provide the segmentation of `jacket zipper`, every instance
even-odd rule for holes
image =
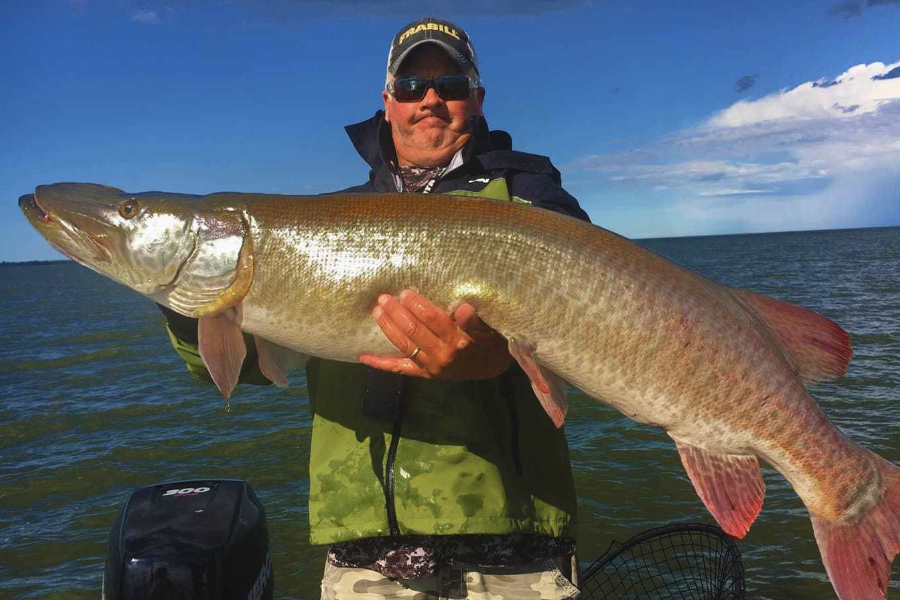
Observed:
[[[388,449],[383,472],[381,477],[390,534],[394,536],[399,535],[399,526],[395,506],[395,478],[396,460],[402,427],[404,378],[396,374],[369,369],[367,384],[363,401],[363,414],[368,417],[385,423],[392,422],[392,438]]]
[[[395,417],[393,430],[385,467],[384,488],[386,507],[390,536],[400,536],[400,531],[396,513],[395,498],[395,469],[396,457],[401,434],[403,409],[403,396],[401,391],[399,408]],[[404,193],[402,178],[398,173],[395,177],[395,186],[400,193]],[[396,376],[401,379],[400,385],[402,386],[402,376]]]
[[[391,442],[389,447],[386,465],[385,482],[385,496],[389,528],[391,536],[400,536],[399,526],[396,514],[395,499],[395,468],[396,456],[400,438],[402,422],[402,409],[398,413],[394,423]]]
[[[390,534],[395,537],[400,535],[399,525],[396,514],[395,495],[395,470],[396,456],[399,444],[402,426],[402,395],[401,397],[401,408],[396,416],[386,463],[385,484],[385,497],[389,528]],[[430,181],[420,193],[427,194],[431,192],[440,176]],[[395,180],[397,191],[403,193],[402,177],[397,176]]]

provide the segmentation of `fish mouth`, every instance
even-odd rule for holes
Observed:
[[[37,201],[35,194],[28,194],[20,197],[18,201],[20,209],[28,214],[29,211],[34,214],[35,218],[44,223],[49,223],[53,220],[48,213],[41,208]]]
[[[85,264],[90,261],[101,263],[106,263],[110,262],[109,252],[96,238],[87,231],[82,230],[50,210],[48,206],[41,206],[37,192],[21,196],[18,201],[19,206],[27,218],[52,247],[67,257],[81,264]]]

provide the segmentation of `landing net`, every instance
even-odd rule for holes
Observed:
[[[745,600],[744,572],[739,550],[733,540],[719,528],[700,524],[683,524],[660,527],[637,535],[623,544],[613,542],[605,553],[582,573],[583,600]]]

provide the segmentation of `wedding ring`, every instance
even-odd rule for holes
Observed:
[[[415,359],[415,358],[419,353],[421,349],[417,346],[408,356],[409,359]]]

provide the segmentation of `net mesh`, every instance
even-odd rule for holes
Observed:
[[[660,527],[640,534],[621,544],[613,542],[605,553],[582,573],[582,591],[584,600],[663,600],[743,600],[745,596],[744,572],[739,550],[732,539],[719,528],[700,524],[683,524]]]

